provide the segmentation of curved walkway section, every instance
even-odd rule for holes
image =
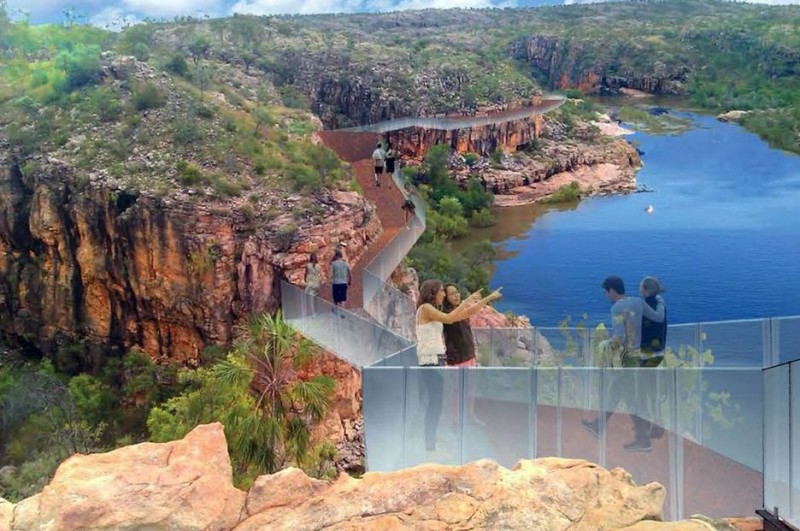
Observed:
[[[567,99],[560,96],[548,96],[542,99],[542,103],[513,110],[489,114],[483,116],[429,117],[412,117],[389,120],[367,125],[340,129],[336,131],[355,133],[384,133],[407,128],[420,128],[434,130],[452,130],[491,125],[528,118],[546,113],[560,107]]]

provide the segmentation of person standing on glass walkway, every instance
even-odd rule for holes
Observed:
[[[490,302],[502,297],[498,289],[481,300],[480,290],[472,294],[450,313],[445,313],[440,310],[445,298],[445,291],[441,281],[432,279],[424,281],[420,288],[416,317],[417,355],[420,366],[432,368],[446,365],[446,349],[443,333],[443,324],[450,324],[469,318]],[[442,411],[443,378],[439,371],[431,369],[421,372],[422,383],[427,393],[428,401],[425,416],[425,450],[432,451],[436,449],[436,430]]]
[[[344,260],[341,250],[337,249],[334,254],[334,259],[331,264],[332,278],[332,296],[335,307],[334,311],[347,300],[347,293],[348,287],[351,283],[351,275],[350,268]],[[340,317],[345,318],[344,313]]]
[[[372,157],[374,165],[374,175],[375,183],[376,187],[380,187],[380,177],[384,172],[386,154],[382,148],[382,144],[379,142],[376,147],[372,154]]]
[[[666,314],[666,309],[662,299],[653,309],[643,298],[626,296],[624,283],[619,276],[610,276],[605,279],[602,285],[606,298],[611,302],[612,333],[609,338],[600,342],[599,351],[601,358],[601,365],[606,367],[639,368],[647,366],[649,355],[641,350],[642,340],[641,336],[643,317],[655,323],[664,323]],[[607,407],[615,408],[621,400],[632,408],[645,407],[649,399],[638,396],[634,377],[616,375],[610,386],[611,402]],[[624,450],[637,451],[651,451],[651,423],[632,413],[635,435],[634,441],[624,445]],[[600,420],[598,416],[593,421],[581,420],[583,427],[595,436],[600,436]],[[605,412],[606,424],[613,414],[613,409]]]

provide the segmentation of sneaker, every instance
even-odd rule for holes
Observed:
[[[638,440],[638,439],[624,445],[623,446],[624,450],[628,451],[637,452],[650,452],[652,449],[651,440]]]
[[[597,420],[593,421],[589,421],[582,418],[581,423],[585,430],[587,431],[596,438],[599,438],[600,434],[599,424]]]

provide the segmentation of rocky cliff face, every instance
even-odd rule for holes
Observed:
[[[91,367],[99,361],[101,348],[138,346],[154,358],[168,358],[182,363],[196,358],[203,346],[230,342],[234,321],[250,313],[276,309],[279,305],[279,279],[298,280],[310,253],[316,250],[321,264],[327,264],[337,244],[347,245],[349,256],[358,257],[381,230],[372,206],[354,192],[323,192],[318,201],[325,206],[324,222],[289,224],[280,215],[258,231],[235,207],[206,203],[194,197],[162,198],[150,193],[124,190],[107,182],[80,182],[70,167],[55,160],[43,161],[35,171],[24,172],[8,155],[0,159],[0,338],[24,348],[49,352],[80,341],[87,347],[80,364]],[[278,230],[291,225],[292,230]]]
[[[576,88],[586,93],[615,93],[624,88],[638,90],[657,95],[684,95],[690,72],[688,67],[675,56],[668,63],[657,60],[642,61],[642,57],[651,58],[660,56],[648,43],[638,43],[632,47],[619,42],[607,48],[599,49],[598,45],[579,40],[541,35],[532,35],[513,42],[509,52],[513,59],[528,62],[534,77],[558,89]]]
[[[459,153],[471,152],[484,156],[488,156],[497,149],[505,153],[511,153],[524,148],[540,135],[543,119],[540,115],[535,117],[483,126],[448,131],[413,128],[394,131],[388,134],[389,141],[406,157],[415,158],[422,158],[429,147],[438,144],[446,144]]]
[[[731,522],[695,517],[689,520],[667,523],[660,521],[665,490],[658,482],[637,487],[628,473],[618,468],[609,471],[587,461],[552,458],[520,461],[511,471],[485,459],[462,466],[424,465],[397,472],[365,474],[360,480],[344,475],[334,482],[312,479],[293,467],[272,475],[259,477],[248,493],[237,489],[231,483],[231,466],[221,424],[195,427],[183,440],[162,444],[145,443],[102,454],[70,457],[59,468],[50,484],[39,494],[13,505],[0,498],[0,531],[39,529],[62,531],[82,529],[220,530],[305,529],[367,530],[376,529],[536,529],[569,530],[626,529],[632,531],[681,531],[735,530]]]

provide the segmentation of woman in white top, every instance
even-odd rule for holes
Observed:
[[[437,280],[426,280],[420,287],[416,319],[417,355],[420,367],[429,367],[445,365],[445,346],[443,334],[443,323],[451,324],[469,318],[490,302],[501,297],[499,290],[493,292],[482,300],[480,290],[472,294],[450,313],[445,313],[438,309],[444,301],[445,293],[442,282]],[[438,370],[420,370],[423,384],[427,391],[428,401],[425,417],[425,436],[426,450],[431,451],[435,450],[436,436],[436,428],[441,414],[443,385],[442,377]]]
[[[310,253],[309,261],[305,266],[305,292],[308,296],[307,298],[309,302],[311,314],[315,314],[316,310],[315,299],[318,294],[320,286],[320,266],[319,266],[316,253]]]

